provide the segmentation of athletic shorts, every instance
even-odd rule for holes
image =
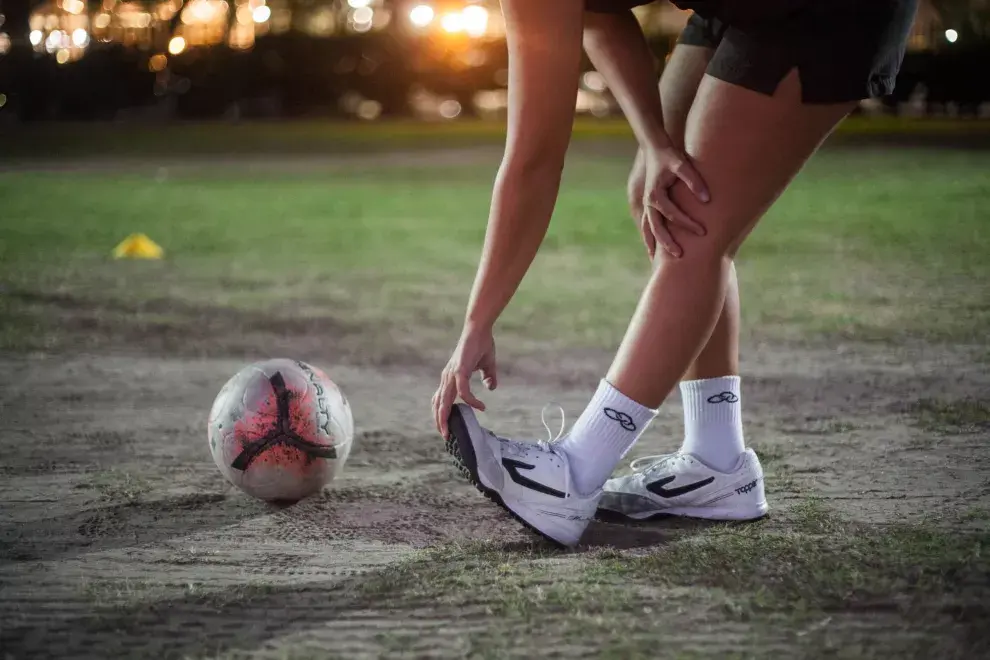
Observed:
[[[761,0],[757,3],[738,0],[683,0],[673,2],[679,7],[694,11],[678,40],[680,44],[706,47],[716,50],[705,72],[713,77],[763,94],[772,95],[783,78],[794,68],[798,69],[804,102],[823,104],[847,102],[892,94],[904,55],[906,42],[917,11],[918,0]],[[619,12],[639,5],[650,4],[651,0],[586,0],[586,10],[597,12]]]

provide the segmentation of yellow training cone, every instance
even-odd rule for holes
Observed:
[[[157,259],[162,259],[164,252],[163,248],[156,243],[143,233],[136,233],[130,235],[114,248],[113,253],[114,258]]]

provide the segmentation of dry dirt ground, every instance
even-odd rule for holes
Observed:
[[[432,546],[488,539],[493,553],[541,553],[540,544],[458,479],[430,425],[428,407],[436,364],[388,364],[381,354],[351,353],[343,363],[323,365],[351,398],[357,425],[356,445],[343,476],[320,495],[285,509],[274,509],[226,486],[210,458],[204,429],[212,396],[244,360],[193,358],[209,337],[192,338],[184,359],[141,349],[155,342],[138,334],[90,353],[7,355],[0,358],[0,415],[3,419],[0,497],[0,615],[4,657],[449,657],[499,654],[472,641],[472,634],[492,625],[493,609],[482,590],[457,607],[425,600],[414,591],[390,590],[382,582],[403,577],[385,570]],[[962,351],[855,346],[790,348],[749,346],[744,354],[748,438],[765,455],[773,514],[767,525],[788,526],[789,512],[812,493],[847,520],[883,524],[905,520],[976,519],[990,505],[989,456],[985,426],[943,434],[924,424],[926,400],[969,400],[988,391],[987,369]],[[537,435],[540,401],[555,400],[574,416],[609,358],[607,354],[574,356],[565,378],[540,373],[532,364],[511,364],[503,390],[488,397],[500,429]],[[674,609],[657,608],[658,628],[676,648],[702,654],[739,652],[750,633],[745,625],[714,622],[692,611],[690,588],[663,595]],[[544,557],[562,570],[610,547],[635,554],[663,544],[686,528],[677,524],[626,526],[595,523],[579,550]],[[907,633],[889,629],[882,610],[871,616],[836,616],[820,624],[845,642]],[[519,640],[502,649],[506,655],[587,655],[594,651],[550,628],[547,641]],[[681,428],[676,395],[634,455],[672,449]],[[274,328],[253,338],[259,346],[319,344],[303,329]],[[975,621],[964,620],[930,632],[954,650],[952,639],[972,645]],[[767,652],[789,649],[794,639],[766,633],[755,647]],[[76,311],[55,305],[53,311],[70,320]]]

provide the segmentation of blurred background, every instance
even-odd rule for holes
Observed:
[[[0,123],[48,120],[95,120],[244,119],[304,117],[374,121],[391,117],[444,121],[498,117],[504,108],[507,78],[504,27],[496,0],[1,0],[0,14]],[[922,0],[895,95],[863,105],[862,112],[919,116],[990,116],[990,0]],[[636,9],[659,63],[668,55],[689,14],[665,2]],[[620,113],[601,76],[587,63],[576,105],[579,113],[602,118]]]

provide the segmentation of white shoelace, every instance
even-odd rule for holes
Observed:
[[[539,444],[548,450],[560,440],[564,433],[566,422],[566,416],[563,407],[558,404],[552,403],[547,403],[541,411],[541,421],[547,433],[547,439],[539,442]],[[555,437],[546,419],[546,414],[547,410],[555,406],[560,414],[560,427]]]
[[[547,403],[541,411],[541,421],[547,434],[546,438],[535,442],[531,442],[513,439],[501,436],[489,431],[492,435],[501,441],[511,443],[524,449],[528,447],[531,448],[535,446],[539,447],[545,451],[556,451],[556,445],[564,434],[566,423],[566,416],[563,408],[559,404]],[[547,421],[547,411],[555,406],[560,414],[560,427],[556,435],[554,435]]]

